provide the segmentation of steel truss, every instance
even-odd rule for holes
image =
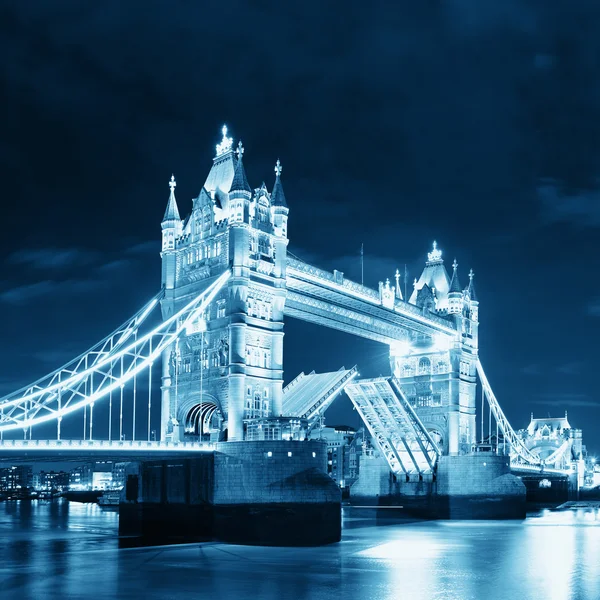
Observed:
[[[478,373],[487,402],[497,424],[510,446],[510,451],[511,463],[515,468],[524,467],[534,467],[541,470],[547,466],[556,465],[562,458],[571,445],[569,440],[567,440],[549,456],[545,459],[542,459],[528,449],[512,427],[503,412],[494,394],[479,359],[476,364]]]
[[[153,362],[190,326],[199,319],[229,278],[231,272],[225,271],[202,293],[192,300],[172,316],[147,333],[142,333],[141,327],[158,305],[163,293],[158,294],[140,311],[131,319],[89,350],[66,365],[26,387],[0,399],[0,433],[20,429],[26,432],[36,425],[53,421],[57,421],[57,435],[60,440],[60,422],[65,415],[90,407],[90,439],[92,435],[94,402],[108,398],[114,390],[122,390],[129,381],[135,381],[136,376],[147,369],[149,374],[148,401],[151,397],[151,376]]]
[[[392,472],[405,475],[430,473],[434,471],[437,459],[441,454],[439,449],[418,417],[396,381],[392,378],[377,378],[364,380],[346,385],[345,390],[382,453],[385,457]]]

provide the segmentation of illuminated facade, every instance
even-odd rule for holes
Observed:
[[[285,301],[287,232],[288,210],[281,182],[281,164],[277,160],[273,190],[269,192],[265,184],[253,189],[248,182],[243,163],[244,149],[240,141],[236,149],[224,126],[222,142],[217,145],[212,167],[188,217],[181,221],[175,197],[175,179],[171,181],[171,193],[162,224],[162,283],[165,289],[162,311],[165,320],[228,268],[233,272],[231,278],[197,324],[163,354],[162,401],[162,439],[209,438],[244,439],[244,421],[248,419],[280,416],[282,408],[283,356],[283,310]]]
[[[188,217],[181,219],[175,195],[175,178],[171,177],[171,191],[162,224],[162,283],[166,294],[162,302],[163,319],[168,319],[230,267],[233,275],[200,320],[163,353],[162,402],[162,440],[205,439],[247,440],[247,425],[282,416],[283,346],[283,314],[381,341],[389,345],[392,370],[424,424],[444,453],[467,453],[475,441],[475,401],[478,313],[472,271],[467,289],[460,288],[456,263],[450,279],[436,243],[408,302],[402,298],[398,271],[395,286],[381,283],[378,292],[346,280],[341,272],[328,273],[286,256],[288,210],[281,182],[281,164],[276,161],[274,186],[270,193],[264,183],[256,189],[249,185],[243,163],[244,149],[240,141],[236,147],[224,126],[222,142],[217,145],[212,167]],[[372,311],[372,302],[379,308],[365,330],[363,312]],[[390,327],[391,313],[396,323]]]
[[[442,258],[442,253],[434,241],[432,252],[428,253],[426,265],[419,279],[415,279],[409,302],[421,308],[424,314],[435,313],[452,321],[457,332],[452,335],[411,332],[410,341],[390,346],[392,372],[400,380],[401,388],[422,422],[444,454],[468,453],[476,439],[476,375],[478,355],[478,336],[479,304],[475,293],[473,272],[469,272],[469,283],[465,289],[461,288],[458,276],[458,264],[454,260],[452,277],[449,277]],[[401,293],[396,283],[396,296]]]
[[[520,430],[516,433],[530,452],[541,459],[546,466],[567,471],[584,459],[584,449],[581,429],[572,428],[565,413],[565,417],[534,418],[532,412],[530,423],[526,429]]]

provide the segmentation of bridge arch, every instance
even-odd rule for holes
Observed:
[[[198,437],[201,435],[208,436],[213,428],[213,419],[219,419],[222,414],[219,403],[216,397],[209,393],[203,392],[201,396],[199,392],[187,395],[185,400],[181,402],[178,408],[178,422],[183,425],[183,434]]]

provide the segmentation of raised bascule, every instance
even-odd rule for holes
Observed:
[[[581,467],[581,444],[572,444],[569,425],[561,424],[562,443],[548,452],[537,452],[529,437],[514,431],[503,412],[485,375],[478,352],[479,307],[472,270],[463,288],[455,260],[449,275],[436,242],[408,299],[403,297],[399,273],[375,290],[349,280],[339,271],[328,272],[287,255],[289,207],[282,186],[282,166],[277,159],[273,186],[250,187],[245,171],[242,142],[235,145],[224,127],[210,171],[188,216],[182,220],[175,195],[176,179],[170,178],[170,194],[162,223],[162,290],[148,305],[100,343],[70,363],[32,384],[0,400],[0,434],[22,429],[25,440],[3,440],[0,452],[68,451],[75,444],[61,439],[61,421],[71,413],[83,414],[83,439],[91,453],[100,441],[94,435],[94,406],[101,401],[109,407],[108,439],[99,444],[105,451],[128,451],[124,442],[123,405],[133,406],[130,448],[154,457],[176,452],[186,455],[213,472],[211,489],[196,493],[231,519],[231,508],[252,505],[294,505],[296,512],[339,504],[339,490],[323,477],[325,456],[319,443],[306,441],[312,429],[321,422],[326,409],[343,390],[348,395],[371,435],[376,452],[366,457],[352,495],[378,503],[408,502],[451,517],[454,499],[461,498],[474,516],[474,506],[505,506],[495,517],[521,513],[525,487],[512,472],[542,472],[571,476]],[[284,320],[287,316],[380,342],[389,348],[390,376],[360,380],[356,366],[331,373],[302,373],[284,388]],[[132,493],[141,504],[170,502],[167,475],[151,475],[146,462],[140,470],[142,484]],[[151,440],[152,368],[161,368],[161,416],[159,440]],[[32,428],[47,422],[56,423],[56,440],[41,442],[32,439]],[[188,507],[195,503],[189,481],[193,468],[187,465],[186,493],[177,502]],[[136,407],[138,422],[147,416],[147,440],[136,440]],[[152,328],[150,315],[160,307],[163,322]],[[160,500],[151,494],[153,476],[160,478]],[[148,374],[142,400],[139,379]],[[481,385],[481,406],[477,399],[478,380]],[[338,531],[319,541],[332,541]]]

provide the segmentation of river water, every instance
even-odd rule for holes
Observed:
[[[352,509],[345,509],[343,542],[320,548],[266,548],[206,543],[175,546],[120,549],[117,538],[118,514],[88,503],[37,502],[0,502],[0,599],[135,599],[247,599],[386,600],[494,600],[498,599],[549,600],[600,600],[600,514],[597,508],[560,512],[543,511],[522,521],[466,522],[437,521],[402,523],[387,519],[384,526],[354,516]]]

